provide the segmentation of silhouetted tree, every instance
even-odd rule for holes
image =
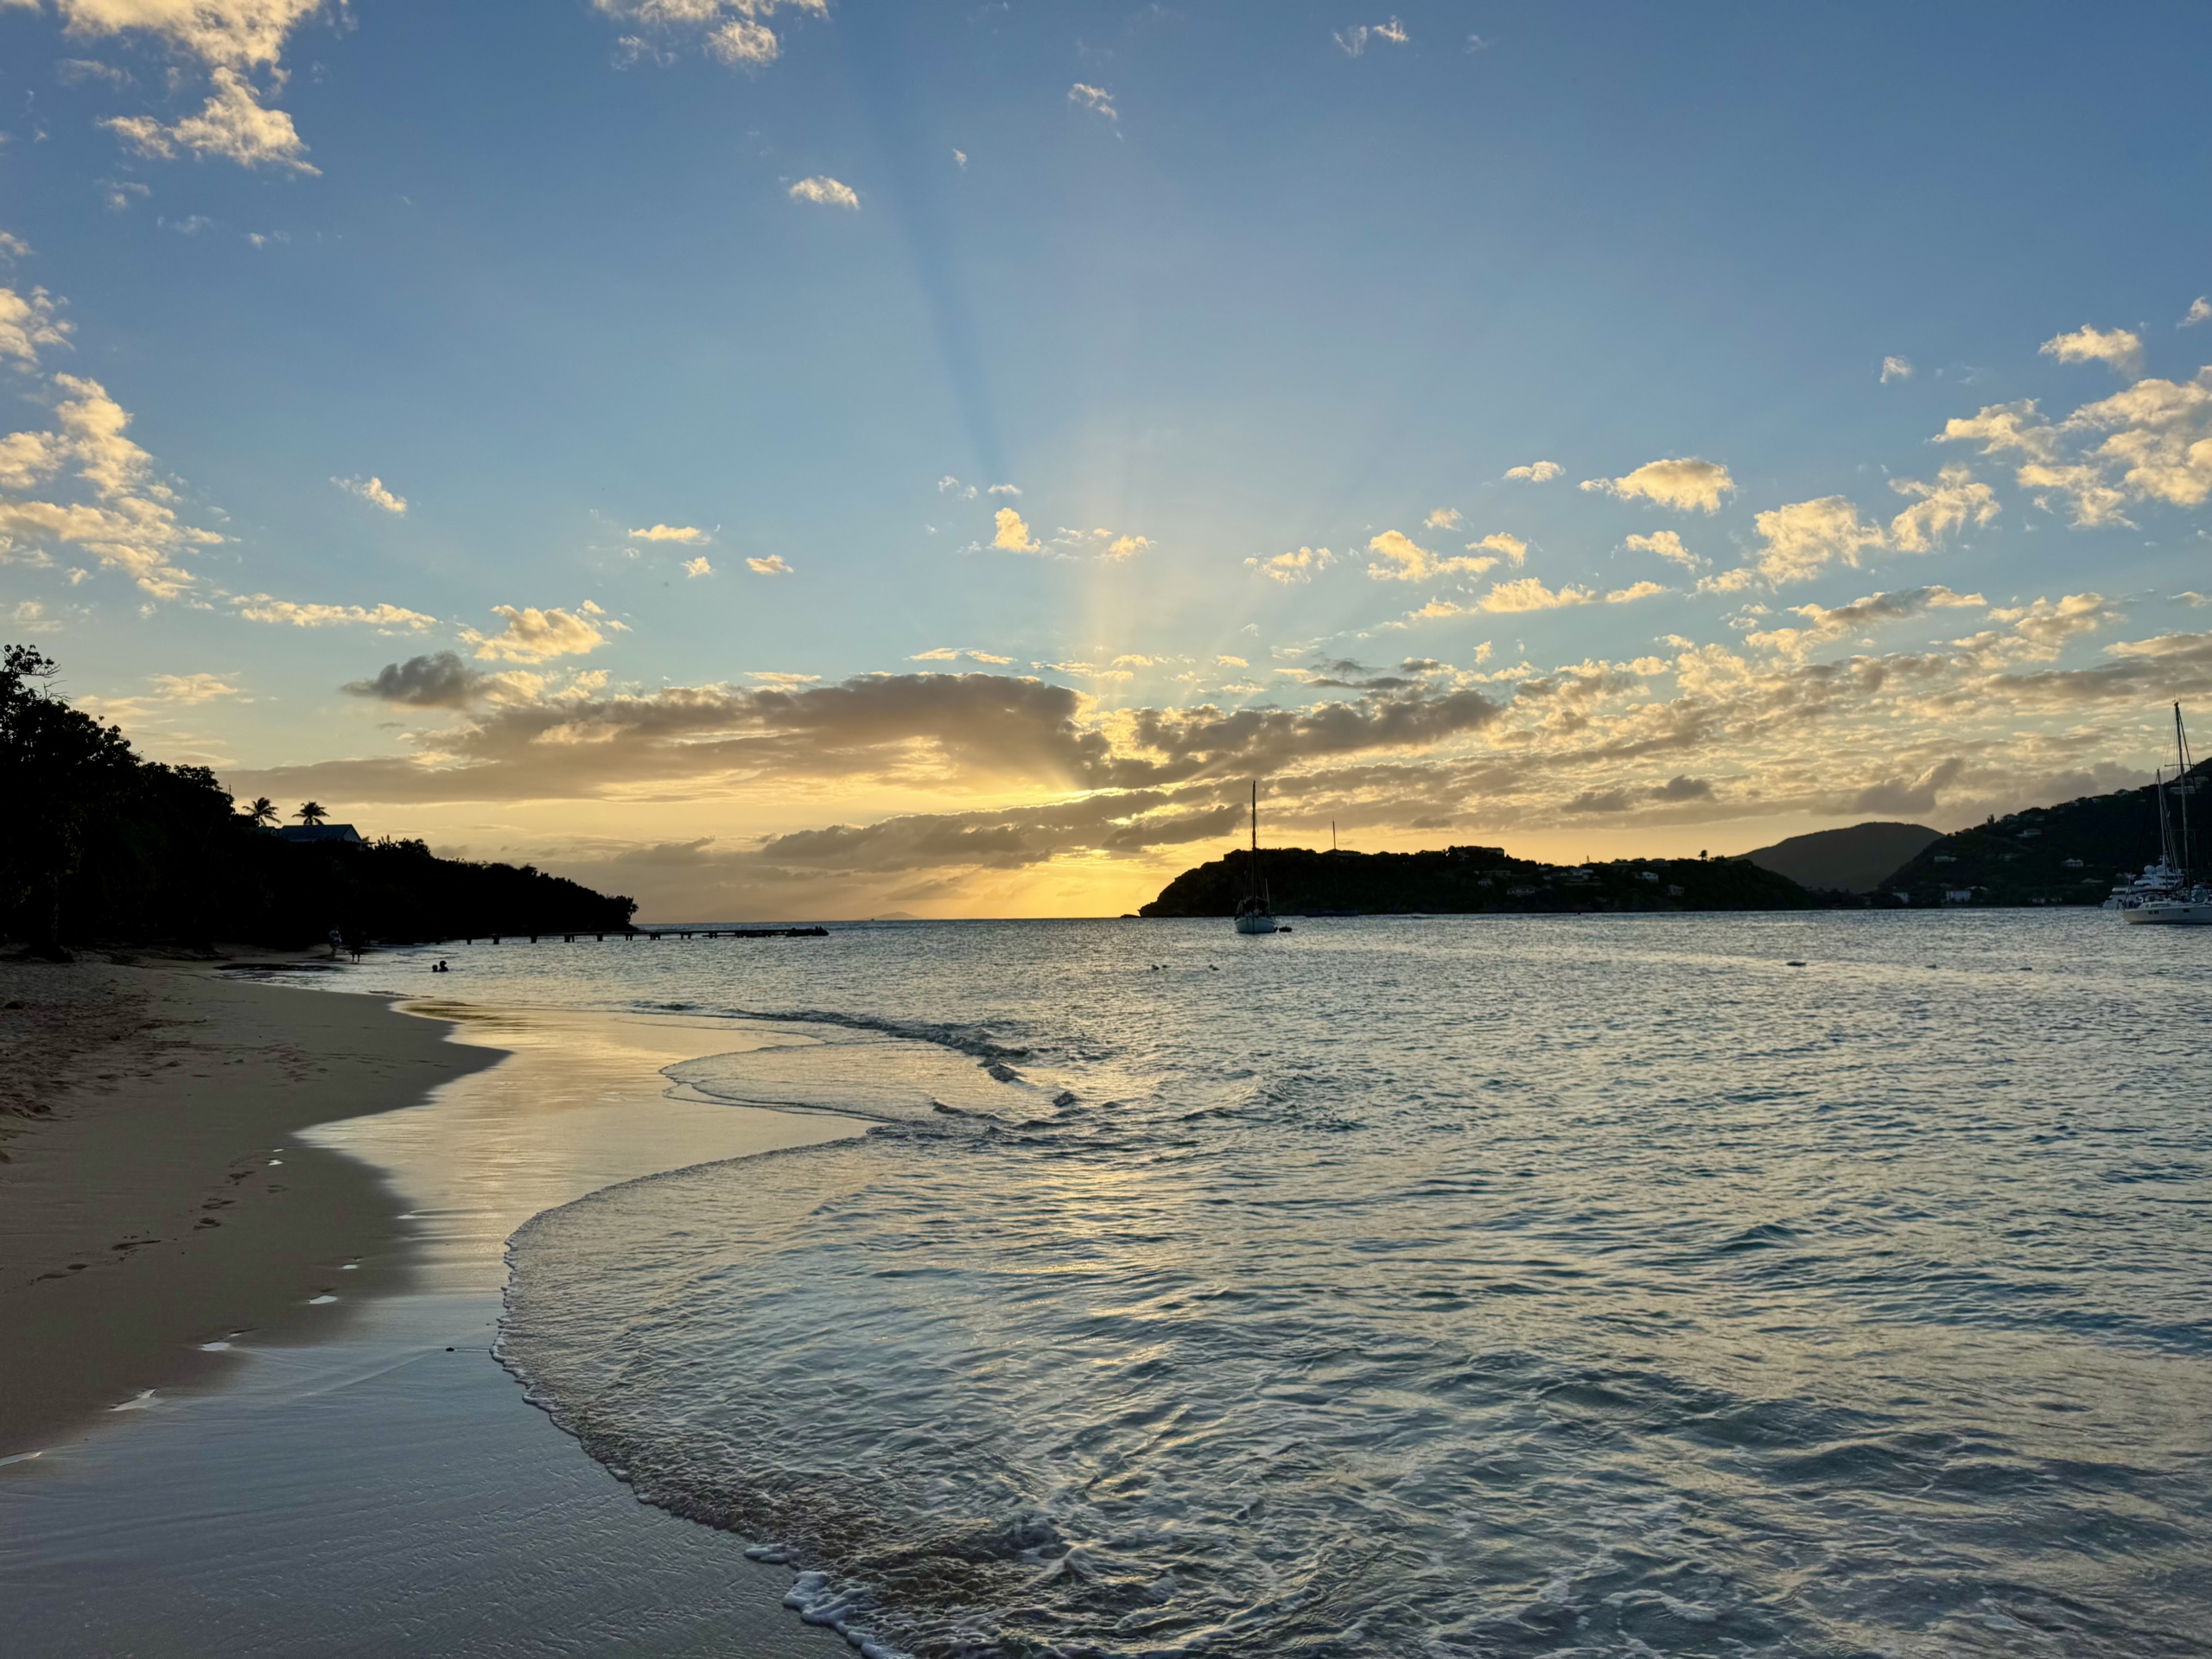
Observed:
[[[246,815],[248,822],[257,826],[272,825],[277,821],[278,812],[270,798],[259,797],[252,802]]]
[[[300,807],[296,815],[301,818],[303,823],[311,826],[321,824],[327,817],[327,810],[315,802],[308,800]]]

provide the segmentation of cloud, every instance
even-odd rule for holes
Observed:
[[[1789,613],[1806,619],[1806,626],[1752,632],[1745,635],[1746,643],[1758,649],[1797,658],[1822,645],[1869,632],[1873,628],[1922,616],[1935,609],[1980,607],[1987,603],[1980,594],[1961,594],[1941,584],[1895,592],[1878,592],[1840,607],[1824,607],[1814,603],[1795,607]]]
[[[1625,500],[1641,496],[1659,505],[1681,511],[1701,509],[1709,514],[1717,511],[1723,496],[1737,488],[1726,467],[1693,457],[1655,461],[1618,478],[1586,480],[1579,487],[1586,492],[1607,493]]]
[[[1401,532],[1392,529],[1370,538],[1369,575],[1375,580],[1426,581],[1448,575],[1480,575],[1499,563],[1497,557],[1442,557],[1414,543]],[[1509,537],[1495,536],[1477,545],[1498,546],[1503,552],[1510,543],[1525,552],[1525,545]]]
[[[176,493],[154,477],[150,455],[124,435],[131,416],[96,381],[63,374],[52,383],[67,395],[56,409],[54,432],[18,432],[0,439],[0,486],[21,490],[52,478],[71,463],[92,502],[0,499],[0,548],[22,559],[16,541],[73,543],[92,554],[102,565],[124,570],[148,594],[156,598],[175,598],[195,579],[176,562],[187,548],[220,543],[223,537],[181,524],[173,505]]]
[[[1558,463],[1547,460],[1509,468],[1503,475],[1508,480],[1536,482],[1546,482],[1560,476],[1565,469]]]
[[[977,493],[976,486],[964,484],[954,475],[947,474],[939,480],[937,487],[940,493],[950,493],[961,499],[974,499]]]
[[[1978,665],[1999,667],[2029,662],[2055,662],[2070,642],[2125,620],[2101,594],[2088,592],[2064,596],[2056,601],[2040,597],[2025,606],[1991,610],[1990,620],[2006,626],[2000,631],[1988,631],[1951,642],[1968,652]]]
[[[347,694],[408,706],[431,708],[461,708],[471,701],[489,677],[468,667],[456,653],[448,651],[412,658],[403,663],[388,664],[372,678],[346,683],[340,689]]]
[[[2124,328],[2102,332],[2088,325],[2075,332],[2055,336],[2040,346],[2039,353],[2063,363],[2102,362],[2123,376],[2133,378],[2141,373],[2143,359],[2143,344],[2139,335]]]
[[[707,543],[711,538],[707,532],[696,527],[679,527],[655,522],[651,527],[630,530],[626,533],[628,539],[653,543],[669,543],[692,545]]]
[[[1019,497],[1022,494],[1022,491],[1017,486],[1010,483],[1001,483],[988,486],[987,493],[995,495],[1001,494]]]
[[[817,175],[802,179],[790,186],[787,194],[791,199],[856,211],[860,206],[859,196],[851,188],[835,179],[825,175]]]
[[[200,158],[222,157],[248,167],[276,165],[311,175],[320,171],[304,159],[307,149],[288,113],[261,105],[252,84],[237,70],[219,66],[211,72],[213,92],[200,111],[166,128],[150,116],[113,117],[100,122],[143,156],[169,160],[181,149]]]
[[[29,245],[19,237],[4,231],[0,231],[0,260],[13,260],[29,257],[32,251]]]
[[[1809,579],[1834,561],[1858,567],[1866,550],[1885,544],[1883,530],[1861,519],[1855,506],[1843,496],[1832,496],[1758,512],[1753,525],[1766,544],[1757,562],[1761,575],[1777,583]]]
[[[969,158],[965,152],[957,148],[950,150],[957,168],[963,171],[967,168]]]
[[[1296,550],[1263,560],[1255,556],[1247,558],[1244,563],[1271,580],[1287,585],[1303,583],[1310,581],[1314,574],[1333,562],[1335,556],[1329,549],[1301,546]]]
[[[1116,537],[1108,543],[1101,556],[1109,560],[1118,561],[1127,560],[1149,549],[1154,543],[1147,537],[1124,535]]]
[[[695,39],[709,55],[730,67],[758,71],[779,58],[783,43],[767,21],[782,10],[823,18],[828,15],[828,0],[592,0],[599,13],[640,32],[621,38],[621,63],[658,55],[654,44]]]
[[[2201,296],[2192,302],[2185,315],[2177,326],[2182,327],[2189,327],[2212,320],[2212,298]]]
[[[1592,590],[1569,585],[1554,592],[1538,578],[1532,576],[1497,583],[1477,601],[1481,611],[1500,613],[1530,613],[1583,605],[1594,601],[1597,596]]]
[[[1528,544],[1521,539],[1505,532],[1496,532],[1468,545],[1469,550],[1483,549],[1503,556],[1516,566],[1525,563]],[[1487,568],[1490,561],[1475,561],[1478,567]]]
[[[1424,520],[1424,529],[1459,529],[1462,523],[1462,514],[1456,509],[1447,507],[1433,510]]]
[[[687,577],[696,578],[712,575],[713,567],[708,558],[702,555],[683,562],[681,567]]]
[[[1899,493],[1918,499],[1892,519],[1889,531],[1891,544],[1905,552],[1925,553],[1937,550],[1950,532],[1971,524],[1977,526],[1987,524],[2001,510],[1989,486],[1974,480],[1966,467],[1953,465],[1942,467],[1935,484],[1906,480],[1892,480],[1891,488]]]
[[[333,478],[332,482],[343,490],[370,504],[395,515],[404,515],[408,509],[408,502],[387,488],[379,478],[372,476],[365,480],[358,477],[343,479]]]
[[[1662,584],[1646,580],[1639,580],[1626,588],[1608,592],[1605,596],[1605,603],[1625,603],[1670,591]]]
[[[537,664],[559,656],[586,654],[606,642],[606,637],[587,615],[560,609],[495,606],[492,611],[506,623],[499,633],[488,636],[470,629],[461,629],[461,638],[476,647],[476,658]]]
[[[1008,657],[969,648],[938,647],[914,654],[910,659],[915,661],[953,661],[964,658],[972,660],[996,665],[1005,665],[1014,660]]]
[[[1865,788],[1853,798],[1852,811],[1896,817],[1916,817],[1933,813],[1938,806],[1940,793],[1952,784],[1965,768],[1965,760],[1954,755],[1924,770],[1910,781],[1887,781]]]
[[[1118,114],[1111,92],[1096,86],[1077,82],[1071,86],[1067,95],[1068,101],[1079,106],[1096,111],[1112,123],[1118,124]]]
[[[302,21],[320,10],[324,0],[55,0],[67,34],[75,38],[97,38],[135,29],[156,35],[175,48],[207,64],[240,69],[276,64],[288,35]]]
[[[359,625],[372,626],[386,632],[422,632],[436,624],[435,617],[387,603],[369,607],[297,602],[276,599],[266,594],[232,596],[229,602],[238,607],[241,618],[257,622],[307,627]]]
[[[2069,430],[2111,433],[2092,453],[2095,463],[2121,467],[2120,486],[2129,496],[2184,507],[2202,505],[2212,493],[2212,366],[2184,383],[2157,378],[2142,380],[2122,392],[2078,409],[2065,424]]]
[[[1679,774],[1663,783],[1637,791],[1615,789],[1599,791],[1586,791],[1564,804],[1567,812],[1599,814],[1626,812],[1645,804],[1670,804],[1713,799],[1715,791],[1710,780]]]
[[[748,557],[747,563],[749,569],[757,575],[777,575],[793,574],[793,568],[779,555],[771,555],[765,557]]]
[[[1362,56],[1370,41],[1400,45],[1408,42],[1409,35],[1400,21],[1394,16],[1385,23],[1375,25],[1360,25],[1336,33],[1333,36],[1336,45],[1350,57],[1356,58]]]
[[[149,677],[149,683],[154,686],[157,696],[163,701],[194,705],[242,695],[239,688],[227,683],[216,675],[207,673],[194,673],[188,675],[155,674]]]
[[[1914,372],[1914,365],[1904,357],[1889,354],[1883,359],[1879,373],[1880,384],[1886,385],[1894,380],[1910,379]]]
[[[1981,454],[1993,455],[2016,450],[2037,460],[2048,459],[2056,453],[2059,433],[2038,411],[2035,399],[2002,405],[1985,406],[1973,417],[1951,417],[1935,442],[1974,442],[1982,444]]]
[[[25,368],[35,368],[41,346],[66,346],[74,326],[56,315],[56,303],[43,288],[35,288],[27,297],[9,288],[0,288],[0,354]]]
[[[1671,531],[1662,531],[1649,535],[1631,534],[1624,538],[1624,546],[1630,550],[1649,552],[1694,572],[1707,563],[1687,548],[1678,533]]]
[[[1023,553],[1035,553],[1042,550],[1041,543],[1034,539],[1027,524],[1017,511],[1009,506],[998,509],[995,514],[995,532],[992,546],[1002,550]]]

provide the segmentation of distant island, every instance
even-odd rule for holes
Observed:
[[[0,657],[0,933],[40,956],[63,957],[71,943],[159,941],[207,949],[218,940],[295,949],[324,943],[334,931],[348,942],[406,942],[487,935],[625,931],[637,906],[526,866],[438,858],[419,839],[365,840],[312,803],[302,804],[300,825],[276,829],[274,804],[260,800],[242,811],[207,767],[168,766],[139,757],[118,728],[103,725],[48,690],[56,665],[35,648],[10,645]]]
[[[1457,846],[1433,851],[1360,853],[1288,848],[1263,849],[1259,867],[1278,915],[1778,910],[1815,908],[1822,901],[1790,879],[1741,859],[1643,859],[1567,867],[1513,858],[1497,847]],[[1148,918],[1232,916],[1251,882],[1250,852],[1242,849],[1178,875],[1139,915]]]
[[[1787,910],[1821,907],[2045,906],[2101,905],[2113,887],[2159,856],[2156,786],[2149,785],[2012,813],[1949,835],[1922,825],[1877,821],[1796,836],[1737,856],[1694,859],[1624,859],[1575,867],[1510,858],[1501,849],[1471,845],[1409,853],[1351,853],[1289,848],[1262,849],[1259,866],[1277,912],[1288,915]],[[1179,874],[1137,914],[1147,918],[1231,916],[1250,885],[1250,852],[1241,849]],[[2202,835],[2212,837],[2212,760],[2193,768],[2186,787],[2203,806]]]

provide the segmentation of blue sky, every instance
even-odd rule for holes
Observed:
[[[0,221],[20,350],[0,345],[20,467],[0,470],[0,611],[153,753],[213,764],[240,793],[312,794],[365,825],[613,881],[670,914],[1014,913],[1128,909],[1220,842],[1245,778],[1262,777],[1285,838],[1400,847],[1475,840],[1546,857],[1738,847],[1872,815],[1947,823],[2145,774],[2162,701],[2210,684],[2211,326],[2185,322],[2212,283],[2202,8],[932,6],[674,0],[429,7],[276,0],[0,0]]]

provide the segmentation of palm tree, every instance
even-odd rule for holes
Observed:
[[[270,798],[261,797],[252,802],[247,812],[249,823],[257,827],[274,823],[278,817],[277,811]]]
[[[308,801],[299,808],[296,815],[305,825],[313,826],[320,824],[327,816],[327,810],[315,802]]]

